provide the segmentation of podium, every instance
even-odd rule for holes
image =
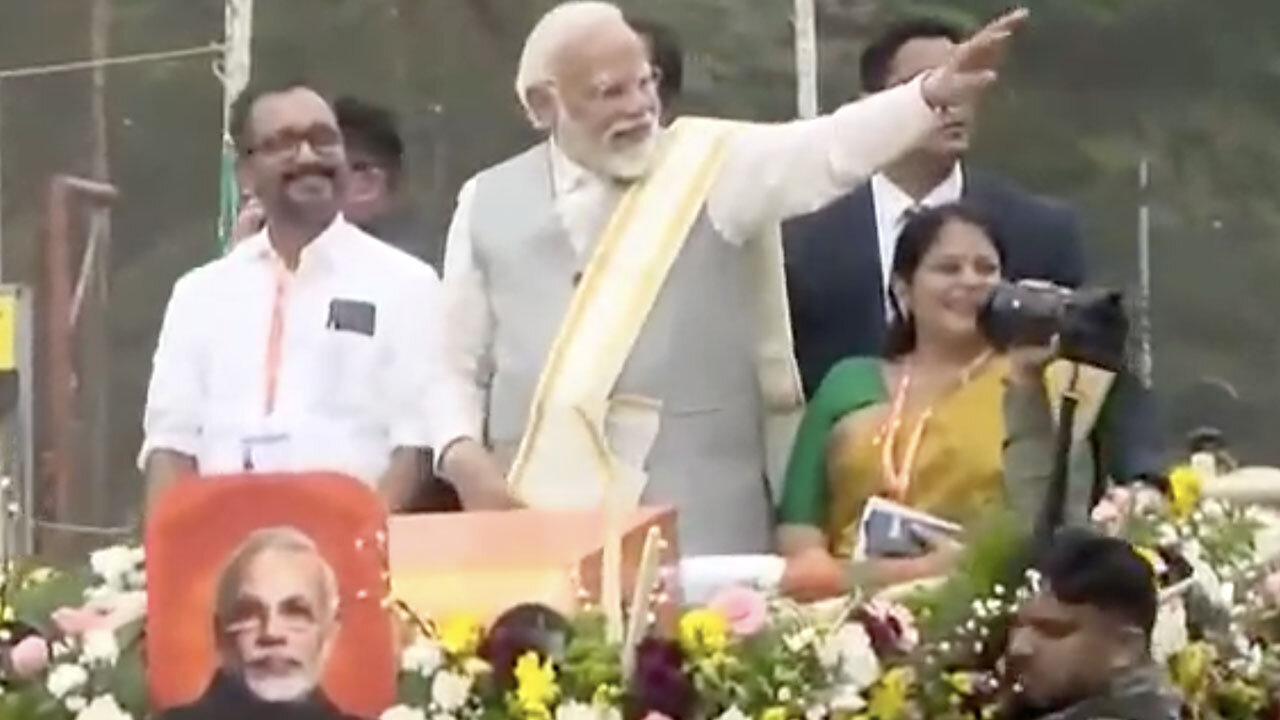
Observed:
[[[605,536],[605,518],[601,511],[531,509],[497,512],[437,513],[394,515],[389,519],[389,562],[393,595],[423,619],[439,619],[465,613],[488,623],[515,604],[539,602],[568,615],[598,602]],[[674,509],[666,508],[640,508],[628,514],[622,524],[621,560],[623,596],[630,599],[648,529],[656,527],[664,541],[661,552],[662,592],[667,601],[654,606],[660,626],[674,621],[681,601],[677,569],[679,558]]]

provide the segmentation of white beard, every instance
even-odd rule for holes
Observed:
[[[624,182],[634,181],[644,176],[651,167],[657,148],[661,128],[656,115],[650,120],[650,132],[645,139],[632,145],[616,150],[609,148],[603,139],[592,137],[561,103],[557,114],[559,125],[555,130],[556,141],[571,159],[590,170],[611,179]]]
[[[627,181],[633,181],[642,177],[647,173],[651,166],[656,152],[658,133],[656,127],[654,131],[645,140],[622,150],[609,153],[602,153],[596,162],[603,173],[616,180]]]
[[[314,690],[317,684],[315,679],[311,677],[304,671],[299,670],[285,675],[281,675],[265,677],[255,677],[247,674],[244,681],[251,691],[262,700],[269,702],[291,702],[301,700]]]

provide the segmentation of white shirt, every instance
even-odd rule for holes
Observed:
[[[430,266],[378,240],[339,217],[303,249],[295,273],[285,271],[264,230],[240,243],[226,256],[187,273],[174,285],[155,353],[144,420],[145,441],[138,461],[142,467],[152,449],[165,448],[195,457],[201,475],[258,471],[336,471],[376,484],[396,447],[431,447],[458,437],[458,413],[441,372],[440,282]],[[278,277],[284,278],[283,319],[274,406],[268,413],[268,348]]]
[[[918,80],[843,106],[832,114],[806,120],[748,126],[734,138],[706,203],[708,218],[729,242],[742,243],[785,218],[811,212],[840,197],[933,128],[937,117],[924,101]],[[493,328],[484,279],[473,258],[470,226],[475,178],[463,185],[448,234],[443,266],[446,316],[451,330],[448,364],[468,413],[470,437],[481,437],[491,364],[488,356]],[[607,213],[613,205],[599,200],[618,190],[616,183],[577,166],[552,146],[553,189],[557,194],[557,208],[570,233],[570,241],[581,257],[595,244],[587,229],[600,225],[587,209],[593,204],[600,213]],[[568,196],[580,191],[586,199],[580,204]]]
[[[963,175],[961,164],[957,162],[948,176],[918,202],[882,173],[877,173],[870,179],[882,273],[882,286],[885,290],[886,312],[891,312],[891,306],[888,302],[888,289],[897,242],[910,212],[939,206],[960,200],[963,192]]]

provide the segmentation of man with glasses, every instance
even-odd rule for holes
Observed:
[[[344,138],[350,173],[343,209],[346,218],[370,234],[407,252],[438,268],[443,249],[441,235],[429,231],[402,191],[404,175],[404,147],[394,115],[388,109],[345,95],[334,101],[334,110]]]
[[[348,174],[341,133],[332,109],[318,93],[298,82],[247,89],[233,109],[232,130],[239,154],[239,182],[261,203],[266,225],[223,257],[187,273],[174,285],[155,353],[144,420],[145,441],[139,458],[152,495],[183,476],[237,473],[334,471],[353,476],[377,490],[392,511],[401,508],[417,489],[426,450],[441,441],[467,445],[449,384],[441,382],[439,280],[430,266],[370,236],[345,220],[340,211]]]
[[[339,589],[335,572],[309,537],[293,527],[273,527],[254,531],[234,551],[216,582],[213,631],[220,662],[205,692],[195,702],[160,713],[159,720],[212,720],[226,718],[297,718],[301,720],[355,720],[335,706],[320,686],[340,626]]]

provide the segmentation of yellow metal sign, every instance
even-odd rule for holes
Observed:
[[[0,293],[0,372],[16,369],[17,296],[12,293]]]

